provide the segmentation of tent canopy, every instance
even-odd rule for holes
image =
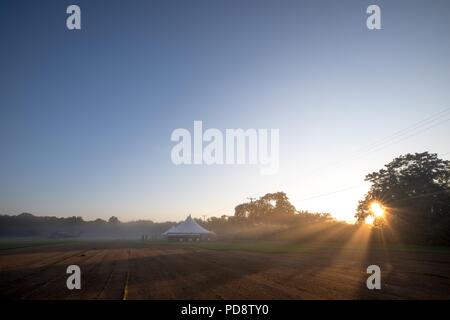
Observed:
[[[175,226],[171,226],[170,229],[169,229],[162,234],[165,235],[166,235],[170,233],[175,232],[176,228]]]
[[[184,222],[181,223],[176,226],[172,226],[170,229],[163,233],[163,235],[187,235],[208,234],[214,234],[214,232],[208,230],[199,225],[199,224],[192,219],[191,215],[189,215]]]

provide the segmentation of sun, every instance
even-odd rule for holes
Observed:
[[[365,223],[370,225],[374,225],[373,224],[375,220],[375,217],[371,216],[367,216],[365,219]]]
[[[379,203],[378,202],[374,202],[370,205],[370,209],[372,213],[373,213],[376,218],[383,217],[385,212],[385,210],[383,206]]]
[[[378,202],[375,201],[370,204],[370,212],[372,213],[365,218],[365,223],[371,225],[373,225],[376,220],[384,217],[385,213],[385,209],[383,205]]]

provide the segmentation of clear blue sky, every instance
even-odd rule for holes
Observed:
[[[202,1],[11,1],[0,0],[0,214],[30,213],[63,216],[80,215],[87,219],[115,215],[122,219],[180,220],[191,212],[194,216],[232,214],[234,206],[251,196],[260,196],[267,192],[285,191],[298,209],[330,211],[341,219],[349,219],[368,186],[362,184],[364,176],[402,153],[428,151],[444,154],[450,151],[450,125],[445,122],[360,158],[354,156],[356,151],[450,106],[450,1],[397,1],[365,0],[320,1],[238,0]],[[171,132],[177,128],[192,128],[194,120],[201,120],[208,128],[280,128],[280,170],[275,176],[261,176],[257,166],[174,166],[170,160]],[[82,31],[68,31],[65,26],[66,6],[77,3],[82,9]],[[379,4],[382,10],[382,31],[369,31],[366,27],[366,9],[369,4]],[[346,188],[352,189],[326,197],[308,198]]]

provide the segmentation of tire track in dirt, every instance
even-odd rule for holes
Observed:
[[[95,298],[97,300],[102,298],[105,294],[105,292],[110,283],[118,261],[117,259],[113,259],[113,260],[110,265],[111,269],[108,273],[105,281],[103,284],[101,289],[97,294]]]
[[[85,253],[88,249],[76,249],[69,252],[63,250],[55,252],[51,252],[50,256],[46,256],[46,252],[32,253],[28,254],[24,253],[15,253],[7,255],[2,260],[3,263],[0,266],[1,276],[7,280],[0,279],[4,282],[9,282],[19,281],[28,276],[41,272],[47,268],[59,263],[76,255]],[[15,276],[17,278],[11,278]],[[13,272],[9,271],[13,270]]]
[[[55,274],[53,278],[44,282],[25,294],[19,299],[37,299],[43,297],[47,299],[59,299],[63,297],[71,292],[76,292],[79,290],[69,290],[66,285],[66,280],[70,275],[66,273],[66,270],[62,270],[65,271],[60,273]],[[78,256],[76,260],[71,262],[69,265],[73,264],[79,266],[81,270],[81,279],[82,287],[84,281],[85,273],[89,273],[90,270],[97,267],[97,264],[94,264],[91,262],[100,256],[103,260],[107,252],[104,250],[96,250],[92,255],[84,254]],[[87,266],[91,267],[86,271]],[[63,268],[67,268],[68,265]]]
[[[64,299],[87,299],[91,300],[96,299],[121,299],[123,292],[124,275],[126,275],[127,253],[127,249],[103,249],[101,255],[97,255],[93,260],[85,263],[88,267],[82,267],[82,286],[81,290],[76,290],[66,291]]]
[[[208,265],[207,269],[215,271],[209,277],[211,281],[206,281],[214,288],[211,288],[217,292],[224,298],[229,299],[250,299],[254,298],[261,299],[292,299],[299,296],[304,296],[308,293],[294,288],[288,288],[285,283],[275,281],[266,273],[272,268],[268,262],[267,257],[262,258],[261,264],[253,255],[249,260],[249,253],[245,252],[216,252],[198,251],[199,258],[203,260]],[[200,298],[209,298],[201,293]],[[224,273],[227,276],[223,277]]]
[[[169,299],[180,298],[179,290],[183,291],[190,284],[177,274],[173,269],[183,270],[184,266],[179,264],[183,262],[179,257],[186,254],[187,250],[183,249],[174,249],[170,250],[157,248],[145,248],[147,249],[132,250],[130,257],[130,275],[128,289],[128,299],[137,299],[141,298],[154,299]],[[175,280],[179,285],[174,285]]]
[[[116,249],[114,250],[109,250],[109,259],[105,262],[102,270],[98,270],[95,274],[91,274],[92,282],[96,284],[97,288],[96,290],[94,286],[90,288],[91,292],[83,294],[81,299],[113,299],[118,300],[123,298],[126,282],[128,270],[128,249]]]
[[[109,290],[112,281],[118,279],[120,284],[120,278],[114,277],[116,272],[121,270],[117,268],[125,263],[126,256],[124,255],[125,249],[105,249],[105,255],[93,262],[94,266],[87,270],[82,278],[82,289],[71,292],[66,298],[69,299],[87,299],[91,300],[100,298],[105,299],[121,299],[120,290]]]
[[[87,255],[89,250],[84,250],[75,254],[71,254],[52,263],[31,273],[26,276],[14,281],[13,285],[4,284],[5,290],[1,293],[10,298],[24,299],[38,290],[44,288],[58,278],[70,276],[66,272],[67,265],[78,264],[84,260],[91,258],[92,257]],[[63,284],[66,291],[65,280]],[[97,251],[94,255],[98,254]]]
[[[22,276],[20,282],[0,281],[1,295],[10,299],[24,298],[29,299],[222,299],[348,299],[450,298],[450,279],[447,275],[450,258],[449,254],[397,253],[389,257],[376,251],[361,259],[361,252],[351,251],[337,257],[335,251],[318,251],[303,253],[273,253],[242,251],[226,251],[159,245],[138,246],[111,243],[101,249],[79,250],[90,246],[84,244],[70,249],[79,249],[66,254],[61,253],[45,266],[37,268],[29,268],[32,272],[24,278],[21,270],[14,270]],[[367,264],[379,264],[382,269],[382,290],[378,292],[368,291],[365,286]],[[65,262],[79,265],[82,270],[82,290],[68,290],[65,283],[67,278]],[[14,253],[1,258],[14,259]],[[19,278],[13,273],[11,278]],[[97,244],[89,247],[96,248]],[[30,254],[37,254],[31,250]]]
[[[130,274],[130,249],[128,249],[127,252],[127,268],[126,279],[124,285],[122,297],[122,300],[127,300],[128,296],[128,289]]]
[[[164,286],[154,287],[154,284],[159,281],[168,281],[172,277],[168,273],[165,265],[161,263],[161,260],[156,258],[159,255],[167,253],[154,248],[144,248],[146,249],[132,250],[130,256],[130,276],[128,284],[128,299],[144,298],[148,299],[152,299],[156,296],[162,297],[162,299],[169,299],[173,298],[170,289]]]
[[[28,253],[16,253],[12,255],[8,254],[2,255],[9,259],[0,267],[0,271],[4,271],[13,270],[25,266],[34,267],[32,268],[40,267],[44,266],[49,263],[52,263],[53,260],[61,258],[61,254],[68,253],[62,250],[56,252],[34,253],[26,254]],[[6,258],[1,257],[5,260]]]
[[[8,288],[15,287],[20,283],[32,282],[35,277],[41,276],[51,269],[68,260],[75,258],[83,255],[90,250],[79,250],[74,253],[66,254],[59,258],[55,257],[53,261],[47,263],[41,266],[35,267],[31,265],[25,267],[27,271],[19,270],[21,271],[9,272],[7,273],[3,272],[3,277],[9,279],[5,281],[1,281],[0,290],[2,295],[6,292]],[[19,275],[14,278],[14,273]]]
[[[143,275],[138,271],[132,270],[132,277],[130,297],[140,297],[145,296],[152,299],[199,299],[252,298],[258,295],[262,298],[270,299],[275,296],[291,298],[296,294],[288,290],[284,286],[263,277],[255,277],[255,273],[262,271],[258,265],[239,265],[239,257],[231,259],[232,268],[211,260],[212,256],[205,255],[203,251],[185,249],[181,252],[176,252],[169,250],[153,249],[151,263],[144,263],[146,270],[152,270],[153,276],[149,276],[148,272]],[[137,261],[144,261],[148,253],[141,252],[136,258]],[[235,297],[238,292],[239,296]],[[139,276],[135,276],[136,272]]]

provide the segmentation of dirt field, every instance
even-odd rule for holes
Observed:
[[[376,250],[316,248],[292,253],[275,253],[229,250],[211,250],[197,247],[165,244],[140,244],[136,242],[70,242],[0,249],[0,294],[2,299],[433,299],[450,299],[450,254],[448,250]],[[372,264],[380,265],[382,272],[382,290],[372,292],[366,288],[366,267]],[[66,267],[72,264],[80,265],[82,272],[82,289],[70,291],[66,287]]]

